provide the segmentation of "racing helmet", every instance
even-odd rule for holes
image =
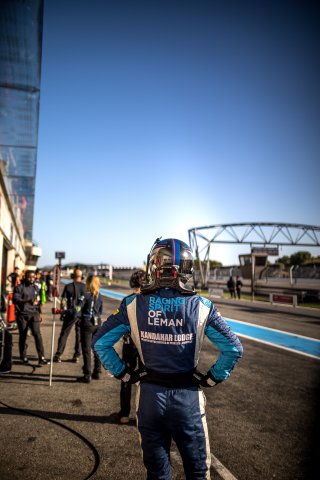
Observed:
[[[191,286],[187,285],[188,280],[191,279],[193,272],[193,255],[191,249],[187,244],[180,240],[172,238],[162,240],[159,238],[154,243],[148,256],[146,275],[150,282],[141,286],[142,293],[154,291],[159,288],[167,287],[176,289],[181,292],[186,293],[193,294],[194,290]]]

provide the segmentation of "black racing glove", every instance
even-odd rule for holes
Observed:
[[[131,370],[126,364],[124,371],[119,375],[115,375],[115,379],[116,378],[126,383],[134,384],[141,380],[142,376],[143,378],[148,373],[144,370],[146,369]]]
[[[203,373],[197,371],[193,374],[195,378],[199,381],[199,384],[201,387],[208,388],[212,387],[218,384],[219,383],[221,383],[221,380],[217,380],[212,374],[210,370],[206,373],[208,374],[201,374]]]

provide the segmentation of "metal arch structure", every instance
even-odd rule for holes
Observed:
[[[210,248],[213,243],[228,244],[246,244],[252,246],[260,245],[265,247],[278,246],[292,246],[315,247],[320,247],[320,226],[316,226],[299,224],[277,223],[256,223],[237,223],[195,227],[188,230],[189,238],[189,243],[199,264],[202,285],[205,285],[210,273]],[[204,251],[204,255],[201,261],[200,256]],[[204,272],[204,264],[206,267],[206,272]]]

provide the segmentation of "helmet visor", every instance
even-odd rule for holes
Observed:
[[[165,276],[172,276],[172,267],[176,267],[177,273],[184,275],[191,275],[193,272],[193,256],[189,247],[181,241],[171,240],[161,242],[153,248],[150,258],[150,269],[151,273],[157,270],[162,270]]]

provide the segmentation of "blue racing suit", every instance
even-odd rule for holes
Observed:
[[[167,287],[153,293],[130,295],[123,300],[119,308],[103,324],[94,336],[92,346],[105,368],[118,378],[125,378],[127,368],[112,346],[125,334],[130,333],[145,369],[144,376],[140,376],[140,384],[137,389],[136,405],[138,430],[141,436],[141,445],[148,479],[167,480],[171,479],[170,454],[171,439],[174,439],[181,455],[187,479],[210,479],[210,451],[205,412],[205,399],[196,370],[205,334],[220,351],[218,359],[208,372],[212,385],[226,380],[242,355],[243,350],[240,341],[220,315],[211,301],[196,294],[188,295]]]

